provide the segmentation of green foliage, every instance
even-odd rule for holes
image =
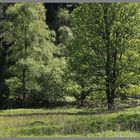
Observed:
[[[139,38],[140,32],[140,8],[138,3],[108,3],[80,4],[71,14],[66,8],[58,8],[55,19],[56,23],[50,22],[54,25],[48,27],[46,19],[46,10],[42,3],[16,3],[14,4],[0,4],[0,108],[34,107],[52,107],[60,105],[72,105],[76,102],[79,108],[58,108],[48,109],[44,108],[38,109],[22,109],[0,110],[0,137],[41,136],[85,136],[89,137],[104,136],[139,136],[140,126],[140,107],[116,112],[107,111],[107,104],[109,110],[114,109],[114,104],[118,110],[126,107],[139,105],[140,79],[140,42]],[[49,27],[54,27],[55,32],[49,29]]]
[[[45,22],[45,9],[42,4],[17,3],[17,4],[12,5],[8,8],[7,13],[10,18],[9,22],[7,22],[7,26],[10,30],[9,37],[14,40],[14,44],[10,51],[13,52],[10,59],[14,60],[15,64],[10,67],[9,70],[12,74],[12,76],[6,80],[6,82],[10,90],[10,99],[12,95],[21,98],[25,103],[27,99],[28,104],[32,104],[36,105],[39,103],[43,104],[49,102],[54,101],[57,99],[62,98],[63,84],[62,78],[64,69],[66,64],[64,59],[56,58],[54,56],[58,51],[57,47],[54,44],[55,39],[55,35],[54,31],[50,31],[48,27]]]
[[[73,28],[72,29],[74,37],[72,44],[68,46],[70,54],[69,62],[71,69],[75,74],[75,79],[79,85],[81,83],[87,87],[92,87],[93,83],[100,85],[101,89],[106,92],[107,100],[109,109],[114,108],[113,105],[114,99],[116,95],[116,90],[124,83],[128,84],[134,82],[133,83],[135,86],[139,83],[134,81],[139,81],[139,50],[138,52],[139,45],[139,41],[138,37],[139,31],[139,4],[129,3],[131,4],[113,3],[101,3],[99,4],[83,4],[74,10],[71,16]]]
[[[140,34],[139,25],[140,18],[139,4],[135,3],[109,3],[81,4],[75,8],[72,13],[67,9],[57,6],[59,8],[55,12],[55,32],[49,29],[54,25],[48,27],[47,23],[51,23],[51,21],[46,21],[46,10],[42,3],[17,3],[15,4],[1,4],[0,7],[1,30],[0,37],[0,63],[1,67],[0,72],[0,106],[4,108],[9,107],[31,107],[52,106],[57,105],[58,102],[67,103],[68,99],[72,100],[67,104],[76,102],[79,107],[83,106],[88,107],[99,107],[103,108],[107,104],[109,109],[114,109],[114,103],[118,109],[119,108],[129,106],[129,97],[139,97],[140,74],[139,71],[140,64],[139,53],[139,32]],[[131,103],[135,105],[139,103]]]
[[[139,122],[140,118],[139,120],[140,116],[139,114],[134,114],[132,115],[133,114],[129,115],[125,116],[127,115],[121,115],[119,116],[114,120],[116,124],[120,125],[120,130],[123,131],[127,130],[134,131],[138,131],[139,133],[140,129],[140,126],[139,128],[140,124],[140,120]]]
[[[9,92],[8,88],[5,81],[7,77],[9,77],[10,74],[9,73],[8,69],[12,64],[10,60],[9,62],[9,59],[7,58],[9,58],[11,54],[9,52],[10,48],[13,44],[13,39],[12,41],[10,37],[8,37],[9,31],[10,30],[6,28],[6,23],[7,23],[9,19],[6,13],[6,11],[8,7],[11,4],[6,3],[0,4],[0,108],[5,108],[5,100],[7,100]]]
[[[68,10],[64,8],[60,8],[57,14],[58,24],[59,26],[68,25],[69,25],[70,21]]]

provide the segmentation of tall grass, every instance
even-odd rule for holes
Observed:
[[[86,110],[87,114],[82,115],[82,111],[83,112],[85,113],[85,109],[65,108],[57,108],[52,110],[50,109],[25,109],[5,110],[0,112],[0,137],[21,137],[40,136],[45,137],[45,136],[49,137],[50,136],[69,136],[73,137],[77,136],[77,137],[81,136],[92,137],[103,137],[108,136],[110,137],[115,136],[120,136],[118,137],[125,136],[136,137],[140,136],[139,134],[140,130],[140,107],[137,107],[132,109],[128,109],[122,112],[121,111],[112,113],[106,112],[98,114],[94,109],[92,110]],[[44,114],[46,113],[52,113],[50,114]]]

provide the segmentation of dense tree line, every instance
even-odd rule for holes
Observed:
[[[14,4],[0,4],[0,109],[23,107],[46,107],[53,106],[64,103],[67,104],[67,99],[69,98],[75,102],[78,107],[84,106],[85,102],[93,104],[97,106],[101,105],[103,106],[107,105],[110,110],[115,109],[115,100],[119,97],[126,99],[129,96],[139,96],[140,88],[140,54],[139,50],[140,42],[139,38],[140,36],[140,12],[138,3],[118,3],[74,4],[56,4],[24,3],[18,3]]]

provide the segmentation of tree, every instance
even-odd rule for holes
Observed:
[[[67,15],[72,12],[74,8],[78,6],[78,4],[74,3],[46,3],[44,4],[46,9],[47,9],[46,15],[46,19],[47,23],[48,24],[50,29],[53,29],[56,33],[56,42],[54,43],[58,44],[60,43],[59,40],[59,34],[60,36],[59,30],[60,26],[62,26],[62,22],[60,21],[64,21],[63,24],[65,21],[65,23],[69,21],[65,18],[69,16]]]
[[[3,108],[9,95],[8,87],[7,86],[5,81],[7,77],[11,76],[10,75],[8,71],[9,66],[13,65],[12,64],[12,62],[7,58],[10,56],[10,52],[9,51],[14,42],[15,41],[8,38],[9,30],[10,29],[6,28],[6,24],[8,21],[8,17],[6,11],[10,4],[6,4],[2,3],[4,4],[0,4],[0,108]]]
[[[132,61],[129,61],[131,52],[136,54],[131,55],[131,60],[133,60],[138,55],[136,63],[138,63],[139,54],[137,45],[139,41],[138,37],[139,17],[139,4],[109,3],[101,3],[99,4],[85,4],[80,6],[74,10],[72,14],[74,39],[72,44],[69,48],[71,53],[70,64],[72,64],[72,68],[76,71],[77,74],[81,72],[81,74],[84,78],[87,74],[89,78],[88,82],[93,77],[99,78],[98,82],[102,82],[97,85],[102,85],[101,88],[104,88],[106,94],[108,107],[109,110],[114,109],[114,100],[116,96],[116,90],[120,87],[123,82],[122,78],[124,73],[127,78],[129,72],[134,72],[133,66],[137,69],[136,71],[138,72],[139,65],[136,68]],[[92,83],[91,82],[90,86],[94,85]],[[82,67],[84,72],[81,71]],[[94,79],[93,83],[95,83]]]
[[[6,25],[10,28],[11,33],[11,37],[15,40],[14,46],[12,48],[12,58],[16,63],[9,69],[13,75],[6,82],[10,89],[12,96],[22,99],[23,106],[28,105],[25,103],[29,103],[29,99],[35,106],[36,102],[33,98],[38,98],[38,102],[44,103],[44,102],[49,100],[55,96],[55,100],[59,96],[58,93],[62,93],[58,90],[60,87],[62,70],[60,66],[63,66],[59,63],[63,60],[54,57],[53,55],[57,50],[53,42],[55,41],[55,33],[49,29],[45,22],[45,10],[42,4],[18,3],[8,8],[7,12],[11,20]]]

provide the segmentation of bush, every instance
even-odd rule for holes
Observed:
[[[140,115],[138,114],[134,114],[130,115],[119,115],[117,118],[116,116],[115,123],[120,125],[120,130],[125,131],[125,130],[136,131],[140,131]]]

